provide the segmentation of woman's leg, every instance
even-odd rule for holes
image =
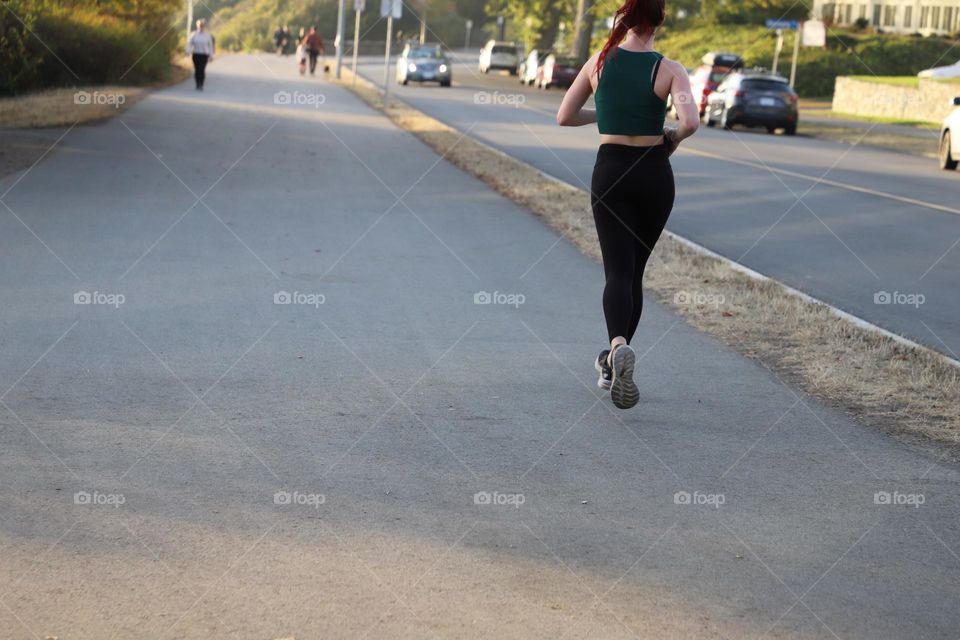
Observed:
[[[627,342],[633,310],[634,297],[633,288],[636,255],[632,231],[626,226],[624,217],[628,215],[628,209],[623,204],[597,198],[594,203],[593,209],[598,238],[600,243],[605,276],[605,284],[602,300],[604,314],[611,346]]]
[[[650,194],[650,199],[642,206],[642,210],[637,217],[638,224],[634,229],[634,249],[635,255],[632,285],[632,312],[627,337],[627,341],[631,343],[642,314],[643,304],[642,283],[646,265],[652,252],[662,233],[673,207],[674,199],[674,187],[673,174],[669,165],[650,167],[651,172],[656,175],[657,190]]]

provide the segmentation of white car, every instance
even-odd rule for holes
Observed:
[[[924,70],[918,73],[918,77],[923,78],[945,78],[960,77],[960,61],[952,65],[936,67]]]
[[[941,169],[948,170],[955,170],[960,162],[960,97],[955,97],[952,103],[955,108],[953,112],[946,118],[942,128],[940,138],[939,161]]]
[[[490,70],[505,70],[509,71],[510,75],[517,75],[519,64],[519,53],[516,45],[508,42],[500,42],[493,40],[489,40],[480,52],[478,68],[481,73],[489,73]]]

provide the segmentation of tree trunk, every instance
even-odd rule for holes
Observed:
[[[574,55],[581,63],[586,62],[590,55],[591,39],[594,21],[594,14],[593,12],[594,0],[577,0],[577,11],[574,30],[575,34],[575,38],[573,50]]]
[[[551,49],[555,43],[559,30],[559,25],[561,20],[562,14],[560,2],[556,1],[550,4],[546,9],[542,25],[535,46],[537,49],[542,51]]]

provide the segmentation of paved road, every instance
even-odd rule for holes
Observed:
[[[940,172],[932,160],[815,139],[774,137],[745,130],[730,133],[703,129],[675,159],[674,165],[680,185],[677,206],[668,228],[721,254],[881,326],[960,359],[960,296],[956,295],[960,255],[960,174]],[[558,130],[554,118],[563,92],[523,88],[507,74],[478,75],[474,63],[455,64],[455,83],[450,90],[429,86],[396,87],[396,93],[415,107],[561,179],[580,187],[589,185],[597,143],[595,128]],[[370,77],[382,82],[381,67],[370,59],[360,69]],[[875,304],[875,294],[886,292],[901,304]]]
[[[5,638],[423,637],[588,638],[955,638],[958,621],[958,469],[873,431],[785,385],[767,370],[693,330],[666,309],[650,303],[640,330],[642,405],[621,414],[594,387],[593,359],[603,340],[599,267],[563,242],[529,270],[556,238],[552,229],[458,170],[338,87],[296,77],[286,59],[234,56],[215,62],[203,95],[184,84],[157,92],[111,123],[71,130],[41,165],[2,180],[0,307],[0,627]],[[924,504],[875,504],[875,492],[896,492],[893,501]],[[80,290],[97,293],[92,304],[74,304]],[[498,292],[493,304],[474,304],[481,292]]]

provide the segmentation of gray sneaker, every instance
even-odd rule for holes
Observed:
[[[636,359],[636,354],[629,345],[621,345],[614,349],[612,357],[612,371],[611,398],[615,406],[621,409],[630,409],[639,402],[639,391],[633,380],[633,376]]]

